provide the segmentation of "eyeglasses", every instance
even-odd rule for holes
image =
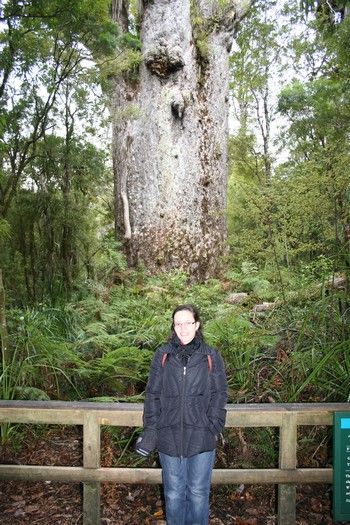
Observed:
[[[186,327],[190,327],[191,325],[195,324],[195,320],[194,322],[187,321],[185,322],[178,322],[174,323],[174,325],[176,328],[180,328],[182,326]]]

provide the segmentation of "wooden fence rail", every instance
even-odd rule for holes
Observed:
[[[142,405],[127,403],[106,403],[64,402],[0,401],[0,424],[9,423],[83,425],[83,467],[8,465],[0,465],[0,479],[5,480],[20,479],[30,481],[44,480],[74,482],[84,482],[83,503],[84,525],[100,525],[100,482],[111,481],[119,483],[161,483],[161,469],[145,468],[100,468],[100,425],[137,427],[142,426]],[[297,468],[297,425],[333,425],[333,415],[335,411],[350,412],[350,405],[346,403],[313,403],[311,404],[251,404],[227,406],[227,427],[279,427],[279,468],[259,469],[214,469],[212,480],[214,484],[239,484],[244,483],[255,484],[278,484],[278,525],[296,525],[296,483],[332,483],[332,468]]]

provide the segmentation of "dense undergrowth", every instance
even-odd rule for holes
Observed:
[[[228,272],[221,280],[213,279],[202,284],[189,284],[187,276],[179,272],[157,276],[147,276],[141,271],[119,273],[119,282],[110,287],[94,289],[81,294],[78,301],[57,308],[47,307],[7,310],[10,352],[7,357],[3,356],[1,382],[2,399],[129,400],[141,401],[153,352],[169,335],[171,312],[177,304],[188,302],[196,304],[201,309],[206,339],[221,351],[227,367],[230,402],[347,401],[349,396],[350,347],[347,300],[344,290],[332,287],[330,275],[321,282],[296,276],[290,277],[285,287],[283,300],[277,284],[270,280],[267,272],[261,274],[252,266],[247,276],[247,264],[240,271]],[[242,291],[248,293],[244,304],[229,304],[230,293]],[[273,302],[272,308],[264,312],[255,312],[254,305],[267,301]]]

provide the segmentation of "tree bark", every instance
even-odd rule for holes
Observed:
[[[69,299],[71,295],[73,284],[73,270],[75,255],[74,257],[73,238],[72,213],[72,165],[71,167],[72,159],[72,140],[74,129],[74,113],[71,112],[69,94],[70,86],[66,83],[65,90],[65,141],[63,178],[61,187],[63,204],[63,222],[61,246],[61,257],[62,279],[67,299]]]
[[[117,238],[124,236],[124,245],[130,265],[144,264],[151,272],[170,270],[174,268],[186,270],[192,278],[202,280],[215,275],[220,267],[220,260],[226,251],[226,224],[228,101],[229,78],[228,55],[237,23],[247,10],[250,2],[203,0],[145,0],[140,3],[142,55],[138,79],[129,80],[126,73],[115,78],[111,106],[114,121],[113,134],[113,149],[115,185],[116,231]],[[127,2],[115,0],[112,11],[115,20],[123,30],[127,31]]]
[[[2,269],[0,269],[0,334],[2,357],[2,366],[4,371],[9,361],[9,340],[7,327],[6,316],[5,290],[4,288],[2,274]]]

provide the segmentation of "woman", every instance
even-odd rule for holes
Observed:
[[[136,445],[136,451],[145,456],[157,447],[162,469],[167,525],[207,525],[209,517],[209,497],[211,478],[218,438],[224,426],[226,416],[227,384],[223,361],[217,351],[207,345],[203,339],[198,311],[193,305],[185,304],[177,307],[172,314],[172,335],[169,342],[156,351],[151,367],[146,393],[144,408],[144,430]]]

